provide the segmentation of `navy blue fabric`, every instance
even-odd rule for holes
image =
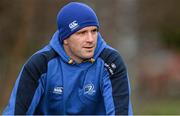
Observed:
[[[20,77],[20,79],[17,93],[16,97],[15,114],[26,114],[27,111],[33,98],[35,92],[37,87],[38,87],[38,81],[42,74],[46,72],[47,70],[47,62],[52,59],[52,58],[56,56],[56,53],[51,49],[50,51],[42,52],[43,53],[38,53],[32,56],[28,62],[24,65],[24,68]]]
[[[115,108],[115,114],[118,115],[127,115],[129,110],[129,93],[128,78],[126,68],[120,55],[118,52],[109,48],[105,48],[107,49],[104,49],[100,56],[104,61],[106,65],[105,65],[108,71],[109,71],[110,77],[109,77],[111,81],[112,87],[112,92]],[[112,64],[116,66],[117,67],[113,68]]]

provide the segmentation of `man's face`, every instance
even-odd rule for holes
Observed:
[[[68,39],[64,40],[64,47],[66,52],[69,56],[71,58],[77,62],[79,63],[83,61],[84,59],[88,59],[93,57],[96,46],[97,40],[97,27],[95,26],[89,26],[84,28],[83,28],[70,36]]]

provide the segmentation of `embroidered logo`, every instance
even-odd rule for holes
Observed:
[[[53,93],[58,94],[62,94],[63,92],[63,87],[55,87],[53,91]]]
[[[94,86],[91,82],[90,84],[85,85],[84,90],[84,94],[92,95],[96,92],[94,88]]]
[[[111,66],[107,64],[106,62],[105,65],[105,66],[109,71],[112,76],[114,73],[114,71],[112,70],[115,69],[116,67],[115,63],[114,65],[111,64]],[[113,69],[111,67],[112,65],[113,67]]]
[[[111,67],[114,69],[116,69],[116,65],[113,63],[112,62]]]
[[[71,30],[72,31],[77,28],[79,27],[79,25],[76,20],[72,22],[69,24],[69,27]]]

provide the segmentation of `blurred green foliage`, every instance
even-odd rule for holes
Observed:
[[[174,26],[172,27],[168,26],[163,28],[162,27],[161,34],[161,39],[163,43],[164,43],[166,47],[180,51],[180,26]]]

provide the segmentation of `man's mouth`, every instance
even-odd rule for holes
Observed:
[[[94,47],[93,46],[89,47],[90,46],[86,47],[82,47],[87,51],[89,51],[89,52],[94,50]]]
[[[86,46],[82,48],[90,49],[93,49],[95,47],[93,46]]]
[[[94,47],[83,47],[87,49],[92,49]]]

